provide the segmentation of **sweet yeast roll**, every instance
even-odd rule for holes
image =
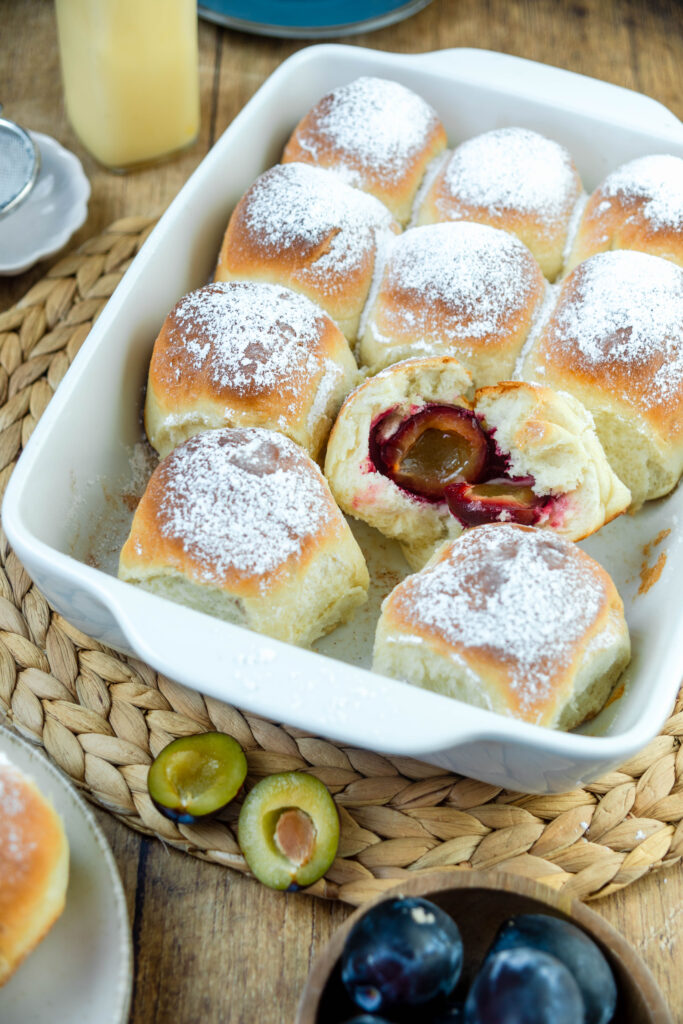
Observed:
[[[539,725],[568,730],[599,712],[630,657],[630,643],[621,600],[609,575],[578,547],[552,533],[514,524],[481,525],[444,544],[425,569],[401,582],[384,601],[376,635],[373,670],[471,704]]]
[[[40,792],[32,780],[25,775],[0,751],[0,987],[5,983],[24,958],[42,939],[62,912],[65,904],[69,872],[69,847],[63,825],[52,805]]]
[[[570,270],[592,255],[614,249],[633,249],[668,259],[683,267],[683,158],[662,154],[642,157],[623,165],[610,174],[591,196],[582,214],[567,263],[566,271]]]
[[[345,338],[330,318],[305,296],[280,286],[259,282],[218,282],[184,296],[166,318],[155,343],[149,371],[145,409],[145,425],[149,441],[162,457],[193,435],[205,429],[250,426],[265,427],[286,434],[316,458],[325,441],[342,400],[357,381],[357,367]]]
[[[401,230],[382,202],[351,186],[329,171],[298,162],[275,166],[261,175],[240,200],[232,214],[221,247],[215,277],[217,281],[240,280],[264,281],[282,285],[302,293],[315,302],[331,317],[350,341],[355,341],[359,321],[371,284],[378,252],[388,237]]]
[[[375,370],[409,356],[430,354],[449,355],[459,359],[472,375],[475,386],[485,386],[511,377],[515,362],[542,309],[547,286],[539,265],[526,247],[511,234],[482,224],[456,222],[413,228],[391,241],[377,293],[371,299],[359,350],[360,360]]]
[[[349,184],[372,194],[386,205],[399,223],[406,224],[410,218],[414,199],[428,166],[445,148],[447,140],[444,127],[434,109],[417,94],[395,81],[374,77],[364,76],[334,90],[322,98],[300,121],[285,147],[282,162],[303,162],[332,170]]]
[[[395,481],[382,467],[379,455],[380,435],[429,407],[451,406],[454,416],[462,414],[467,426],[472,420],[471,405],[467,398],[472,392],[470,375],[459,362],[449,356],[410,359],[394,365],[363,382],[345,401],[331,433],[326,454],[325,473],[335,498],[342,510],[374,527],[386,536],[399,541],[408,562],[414,568],[422,567],[440,542],[461,533],[461,526],[449,512],[443,493],[426,495]],[[446,474],[450,457],[444,450],[442,472]]]
[[[683,472],[683,270],[668,260],[634,251],[621,250],[595,255],[576,267],[563,283],[554,312],[524,358],[521,376],[571,393],[592,413],[602,446],[615,473],[631,491],[634,507],[670,492]]]
[[[498,502],[502,507],[498,521],[510,520],[551,530],[568,540],[577,541],[593,533],[629,508],[632,495],[610,466],[597,434],[592,416],[571,394],[519,381],[511,381],[478,390],[474,398],[474,408],[481,427],[487,434],[505,470],[500,478],[484,480],[480,487],[458,487],[449,497],[451,512],[462,515],[464,526],[490,521]]]
[[[552,281],[560,272],[571,219],[583,191],[581,180],[570,154],[562,145],[526,128],[508,127],[487,132],[461,143],[442,167],[424,197],[418,215],[418,224],[461,220],[474,221],[512,232],[531,250],[546,276]]]
[[[628,508],[631,494],[610,468],[598,439],[591,416],[574,397],[526,382],[506,382],[476,391],[472,402],[469,374],[451,357],[424,357],[403,361],[366,380],[344,403],[329,440],[324,471],[341,509],[400,542],[410,566],[420,568],[444,539],[457,536],[463,528],[493,522],[516,522],[552,530],[573,541],[585,537]]]
[[[169,454],[154,471],[136,511],[129,536],[120,554],[119,577],[168,599],[282,640],[305,646],[349,618],[353,610],[367,598],[368,575],[364,559],[317,466],[306,453],[286,436],[259,428],[225,429],[198,433]]]

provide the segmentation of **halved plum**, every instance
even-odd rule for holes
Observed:
[[[272,888],[293,890],[311,885],[326,873],[336,855],[339,838],[339,815],[329,791],[315,776],[297,772],[288,772],[269,776],[261,780],[249,793],[241,809],[238,825],[238,841],[249,868],[260,881]]]
[[[164,815],[177,822],[186,824],[219,811],[236,796],[243,784],[247,771],[247,762],[242,748],[234,738],[224,733],[210,732],[180,738],[171,742],[159,753],[149,769],[148,778],[148,789],[153,802]]]
[[[391,412],[380,419],[373,428],[370,440],[370,454],[378,470],[406,490],[429,499],[442,499],[445,487],[457,481],[475,481],[481,476],[489,457],[489,441],[472,411],[464,407],[432,404],[403,419],[395,430],[389,432],[396,421]]]
[[[464,482],[456,483],[447,487],[445,493],[450,512],[466,527],[502,521],[532,526],[539,522],[551,499],[547,496],[537,496],[532,489],[534,477],[514,478],[501,477],[474,484]]]

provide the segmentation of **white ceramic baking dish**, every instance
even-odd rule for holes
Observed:
[[[327,90],[365,73],[395,78],[422,94],[440,112],[452,143],[491,128],[519,123],[564,142],[573,154],[588,190],[621,162],[646,153],[671,152],[683,155],[683,127],[669,111],[644,96],[560,70],[485,51],[456,50],[407,57],[344,46],[316,46],[297,53],[280,66],[230,126],[166,212],[107,305],[35,431],[10,481],[3,508],[4,526],[12,546],[51,603],[83,631],[122,651],[133,653],[178,682],[248,710],[354,746],[421,758],[455,771],[523,791],[563,791],[618,766],[659,731],[683,676],[683,611],[681,607],[683,488],[632,517],[622,517],[583,545],[612,573],[624,599],[635,650],[623,696],[581,733],[559,733],[518,722],[369,672],[367,668],[379,598],[406,569],[392,544],[371,541],[372,556],[384,570],[369,611],[321,643],[317,652],[295,649],[174,604],[118,581],[111,575],[127,521],[117,496],[134,485],[134,446],[141,441],[140,410],[149,357],[161,321],[178,297],[208,280],[231,208],[258,173],[278,160],[284,141],[301,115]],[[665,530],[672,531],[649,551],[665,565],[657,582],[642,594],[644,547]],[[97,547],[101,569],[86,564]]]

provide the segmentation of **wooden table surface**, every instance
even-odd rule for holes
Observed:
[[[284,1024],[291,1021],[311,962],[351,909],[304,896],[273,893],[253,881],[140,837],[105,813],[97,811],[119,865],[128,900],[135,950],[135,979],[131,1020],[135,1024],[222,1024],[226,1022]],[[416,52],[458,46],[490,48],[567,68],[649,94],[683,117],[683,7],[672,0],[436,0],[407,22],[349,40],[353,43],[391,51]],[[175,161],[127,176],[112,175],[96,165],[76,139],[64,114],[52,3],[47,0],[0,0],[0,96],[5,115],[32,129],[49,133],[79,155],[93,186],[87,222],[70,244],[75,246],[121,216],[160,214],[228,123],[280,62],[304,44],[254,37],[200,22],[201,134],[195,146]],[[674,1021],[683,1022],[683,865],[646,878],[593,906],[639,948],[670,1004]],[[18,300],[49,266],[49,260],[15,278],[0,279],[0,310]]]

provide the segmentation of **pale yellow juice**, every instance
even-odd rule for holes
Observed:
[[[197,136],[199,124],[199,103],[196,0],[56,0],[60,53],[67,112],[73,126],[84,146],[104,165],[119,169],[154,159],[189,145]]]

